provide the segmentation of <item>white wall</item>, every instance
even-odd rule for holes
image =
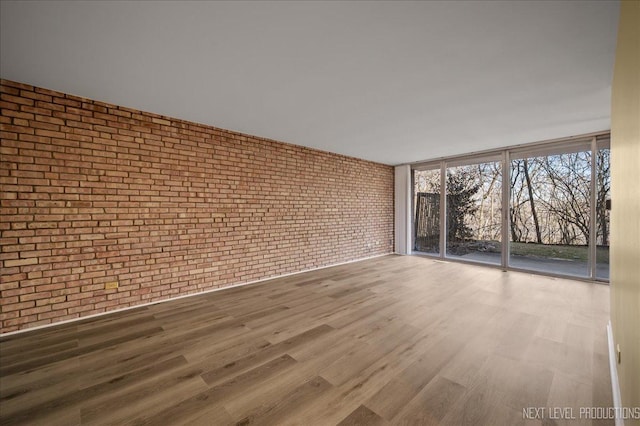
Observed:
[[[411,213],[411,169],[409,165],[395,166],[395,253],[404,255],[411,253],[411,232],[412,228]]]
[[[640,407],[640,184],[640,56],[640,2],[625,1],[621,3],[621,10],[612,93],[611,163],[612,179],[611,242],[611,315],[614,343],[620,347],[621,359],[617,367],[623,407]],[[625,420],[625,425],[640,425],[640,420]]]

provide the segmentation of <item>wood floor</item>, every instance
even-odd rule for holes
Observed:
[[[524,420],[524,407],[572,407],[574,417],[579,417],[579,407],[612,406],[607,353],[606,324],[608,320],[609,290],[607,286],[413,257],[389,256],[178,300],[27,333],[7,336],[0,340],[0,424],[58,425],[88,424],[297,425],[415,424],[472,425],[565,424],[557,419]],[[592,424],[583,419],[568,424]]]

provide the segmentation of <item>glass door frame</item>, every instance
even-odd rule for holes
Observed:
[[[444,246],[441,250],[447,260],[457,259],[464,260],[451,255],[447,255],[447,245],[448,241],[446,239],[448,226],[447,219],[447,205],[446,201],[448,188],[446,187],[447,175],[447,170],[451,168],[477,165],[484,163],[500,163],[501,171],[501,204],[504,206],[504,174],[505,164],[503,155],[499,153],[490,153],[486,154],[459,157],[443,161],[443,166],[441,170],[441,186],[444,197],[441,194],[441,216],[442,220],[441,229],[441,247]],[[501,251],[501,259],[499,263],[495,263],[475,261],[473,262],[479,264],[502,267],[504,263],[502,256],[503,245],[502,241],[504,237],[503,231],[504,227],[504,207],[501,207],[501,239],[500,243]]]
[[[446,234],[446,229],[443,229],[443,225],[446,225],[446,221],[443,216],[446,212],[442,194],[446,187],[446,171],[444,168],[445,161],[438,161],[436,162],[426,162],[411,168],[410,178],[411,184],[411,225],[412,229],[411,236],[411,246],[412,254],[416,254],[433,257],[441,257],[446,247],[444,244],[444,238]],[[415,217],[416,201],[415,171],[429,171],[431,170],[440,170],[440,194],[439,213],[440,217],[439,232],[439,253],[419,252],[415,251],[416,241],[415,242],[416,228]]]
[[[500,268],[505,271],[509,270],[526,272],[557,277],[608,283],[608,279],[598,278],[596,270],[597,264],[597,183],[596,176],[599,145],[598,137],[610,137],[610,131],[602,131],[567,138],[563,138],[528,144],[516,145],[506,148],[490,150],[460,156],[444,157],[430,161],[411,163],[411,197],[412,225],[411,240],[412,254],[450,261],[468,263]],[[510,223],[509,208],[511,200],[511,158],[517,154],[528,151],[561,153],[566,149],[580,142],[589,143],[591,155],[591,164],[590,191],[589,234],[587,264],[588,276],[577,276],[552,272],[519,268],[510,266]],[[501,178],[502,182],[501,231],[501,261],[499,265],[446,256],[447,241],[446,204],[447,193],[446,178],[447,166],[482,163],[484,161],[496,161],[499,157],[502,171]],[[439,253],[426,253],[415,251],[415,174],[415,170],[436,170],[440,168],[440,230]]]

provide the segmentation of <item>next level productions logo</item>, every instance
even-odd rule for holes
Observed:
[[[623,407],[619,408],[611,407],[580,407],[576,409],[572,407],[525,407],[522,411],[523,419],[530,420],[541,420],[545,419],[554,420],[582,420],[586,419],[595,420],[608,420],[621,419],[625,420],[630,419],[636,420],[640,419],[640,407]]]

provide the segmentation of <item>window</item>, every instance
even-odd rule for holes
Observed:
[[[502,222],[501,217],[502,165],[500,159],[494,161],[486,160],[478,163],[459,165],[448,165],[446,169],[446,257],[457,258],[501,265],[501,234]]]
[[[509,210],[510,230],[509,265],[516,268],[583,277],[589,277],[589,246],[591,206],[591,140],[584,140],[567,145],[517,153],[510,156],[510,203]]]
[[[610,185],[610,162],[609,133],[506,149],[480,155],[446,159],[413,167],[413,248],[415,253],[459,260],[497,265],[507,268],[535,271],[558,275],[608,280]]]
[[[596,191],[596,199],[595,203],[596,207],[596,237],[595,258],[596,256],[595,275],[597,279],[609,280],[609,226],[611,202],[610,145],[610,140],[608,135],[597,138],[597,153],[595,169]]]
[[[441,172],[438,167],[437,169],[417,170],[413,170],[414,184],[414,221],[413,250],[424,253],[440,253],[440,212]]]

